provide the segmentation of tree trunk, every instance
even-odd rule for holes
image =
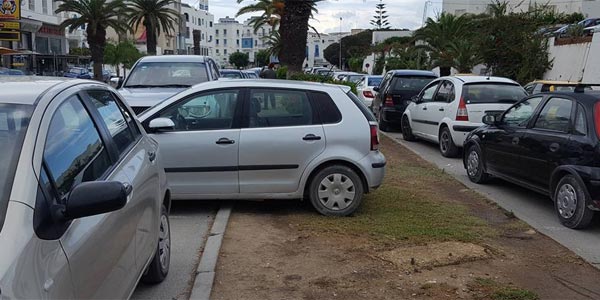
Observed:
[[[93,62],[94,79],[99,81],[103,81],[102,68],[104,56],[104,51],[106,43],[106,29],[99,26],[96,30],[95,35],[91,27],[88,26],[87,32],[89,47],[90,45],[91,58]]]
[[[280,63],[288,68],[288,78],[291,74],[298,73],[302,73],[302,65],[304,61],[307,42],[308,23],[311,13],[311,1],[303,0],[285,0],[284,14],[281,20],[279,31],[281,38],[282,48],[279,57]]]
[[[144,22],[145,30],[146,28],[146,32],[147,42],[146,40],[147,48],[147,53],[150,55],[157,55],[157,35],[155,30],[156,29],[151,26],[149,22]]]
[[[445,76],[450,76],[451,74],[451,67],[444,66],[440,66],[440,77]]]

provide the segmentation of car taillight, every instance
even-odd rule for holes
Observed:
[[[370,125],[370,133],[371,137],[370,142],[371,140],[371,150],[374,151],[378,150],[379,148],[378,130],[378,126],[376,125]]]
[[[374,98],[374,96],[372,92],[370,91],[363,91],[363,96],[367,98]]]
[[[469,121],[468,113],[465,101],[464,102],[464,98],[461,97],[458,108],[456,117],[456,121]]]
[[[598,102],[595,104],[594,111],[594,118],[596,133],[598,138],[600,139],[600,102]]]
[[[394,106],[393,99],[391,95],[387,95],[389,96],[386,96],[384,104],[385,107],[392,107]]]

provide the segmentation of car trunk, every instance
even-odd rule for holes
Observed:
[[[470,122],[475,123],[482,123],[482,119],[484,115],[489,114],[493,114],[497,118],[507,109],[513,104],[511,103],[481,103],[477,104],[468,104],[466,105]]]
[[[499,116],[507,109],[527,95],[525,90],[517,84],[496,82],[479,82],[475,83],[464,84],[461,99],[466,106],[470,122],[478,123],[482,123],[482,119],[485,114],[492,114]]]

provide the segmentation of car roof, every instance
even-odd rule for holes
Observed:
[[[405,75],[428,76],[433,76],[438,77],[434,72],[430,71],[420,70],[415,70],[403,69],[401,70],[391,70],[387,73],[393,73],[394,76]]]
[[[156,56],[146,56],[140,59],[140,62],[201,62],[203,63],[207,61],[208,57],[204,56],[196,55],[160,55]]]
[[[31,105],[35,104],[40,95],[55,86],[68,81],[78,82],[81,80],[75,80],[67,78],[57,77],[25,76],[0,76],[0,90],[2,90],[2,96],[0,99],[0,103],[27,104]]]
[[[579,82],[569,81],[561,81],[543,80],[536,80],[530,83],[550,84],[553,85],[575,85],[580,84]]]
[[[488,76],[470,75],[452,75],[454,76],[450,76],[440,77],[440,79],[453,78],[457,79],[464,83],[465,83],[488,82],[518,84],[518,83],[511,79],[503,77]]]
[[[302,89],[325,90],[336,88],[350,89],[350,87],[343,85],[339,85],[316,82],[310,82],[279,79],[231,79],[224,81],[212,81],[200,83],[192,87],[192,89],[200,88],[205,89],[210,89],[224,87],[224,86],[231,87],[250,87],[248,88],[259,87],[261,88],[266,87],[281,88]]]
[[[218,71],[221,71],[219,72],[226,73],[228,72],[233,73],[240,73],[243,71],[232,69],[222,69]]]

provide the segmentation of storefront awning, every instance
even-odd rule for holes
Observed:
[[[3,47],[0,47],[0,55],[7,55],[18,54],[21,53],[17,50],[12,49]]]

